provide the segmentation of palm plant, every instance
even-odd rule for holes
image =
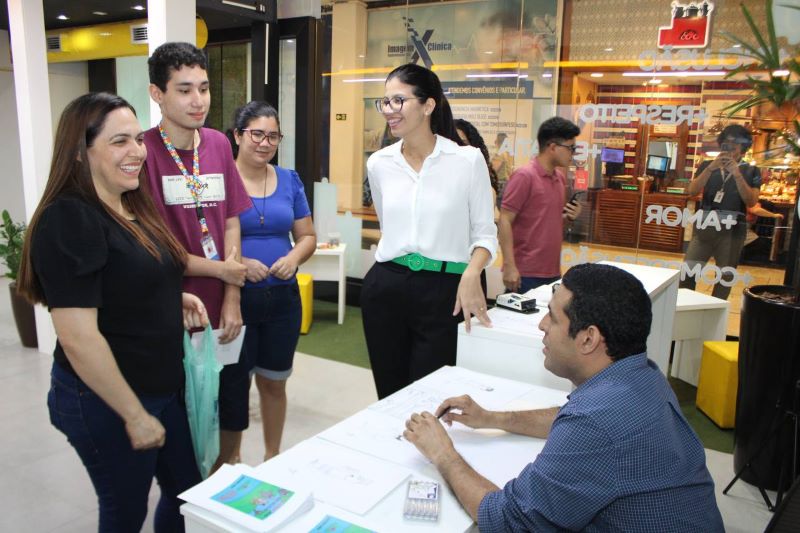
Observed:
[[[6,266],[8,270],[4,277],[9,277],[12,281],[16,280],[19,269],[24,238],[25,224],[13,222],[7,210],[3,210],[2,215],[2,224],[0,224],[0,261]]]
[[[744,57],[754,61],[738,67],[727,74],[726,79],[743,73],[746,81],[752,88],[752,94],[743,100],[726,107],[725,110],[730,117],[741,111],[766,104],[772,104],[781,114],[785,104],[793,104],[800,113],[800,83],[794,82],[800,74],[800,64],[795,56],[784,58],[779,47],[773,19],[773,0],[765,0],[766,8],[766,32],[762,34],[746,6],[741,4],[742,14],[750,29],[755,43],[727,32],[720,32],[721,36],[736,45],[739,51],[727,53]],[[800,122],[795,117],[792,121],[795,135],[785,134],[783,136],[795,154],[800,155]],[[752,71],[767,71],[767,77],[755,76]],[[789,70],[789,75],[776,75],[776,72]],[[800,6],[780,5],[784,7],[800,10]],[[784,120],[788,123],[790,117],[784,115]]]

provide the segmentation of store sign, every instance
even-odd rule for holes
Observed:
[[[676,48],[705,48],[708,44],[710,34],[711,16],[715,5],[707,0],[700,3],[683,4],[676,2],[672,2],[672,18],[670,26],[663,26],[659,28],[658,39],[658,47],[663,49],[667,47]]]
[[[410,17],[403,17],[410,42],[410,45],[405,44],[387,45],[387,55],[390,57],[402,57],[413,51],[410,60],[411,63],[417,63],[421,58],[425,67],[430,69],[434,63],[429,52],[450,51],[453,49],[453,42],[442,42],[430,41],[434,33],[434,29],[426,29],[421,36],[414,24],[414,19]]]
[[[465,81],[441,82],[445,94],[449,100],[460,99],[533,99],[533,81],[529,80],[509,80],[488,81]]]
[[[608,122],[616,124],[628,124],[637,120],[640,124],[662,124],[677,125],[683,123],[691,124],[694,120],[701,123],[706,119],[703,108],[690,105],[660,105],[654,104],[650,105],[608,104],[586,104],[579,107],[578,114],[579,119],[585,123],[600,122]]]

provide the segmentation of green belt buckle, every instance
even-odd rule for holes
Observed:
[[[406,256],[407,265],[409,269],[416,272],[421,271],[424,267],[424,258],[420,254],[416,253],[411,253]]]

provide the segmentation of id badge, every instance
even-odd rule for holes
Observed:
[[[210,234],[205,236],[201,240],[201,244],[206,258],[212,260],[218,260],[220,259],[212,236]]]
[[[721,203],[723,200],[724,196],[724,192],[723,190],[719,190],[715,195],[713,201],[715,203]]]

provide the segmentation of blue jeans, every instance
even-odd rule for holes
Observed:
[[[517,292],[521,294],[538,287],[542,285],[548,284],[558,280],[561,276],[556,276],[554,277],[521,277],[521,283],[520,288]]]
[[[183,532],[184,528],[177,495],[201,481],[194,456],[184,402],[180,394],[158,395],[140,395],[139,399],[147,411],[159,420],[167,432],[164,447],[141,451],[133,451],[122,420],[108,405],[77,377],[54,362],[52,370],[48,404],[51,423],[64,434],[77,452],[88,472],[98,497],[100,532],[140,532],[147,513],[148,496],[154,475],[160,485],[161,497],[156,510],[154,523],[156,532]]]
[[[243,322],[247,327],[244,342],[246,355],[251,367],[258,374],[268,379],[279,381],[288,379],[292,371],[294,355],[299,338],[302,315],[302,307],[297,282],[261,288],[243,288],[241,292],[241,307]]]

